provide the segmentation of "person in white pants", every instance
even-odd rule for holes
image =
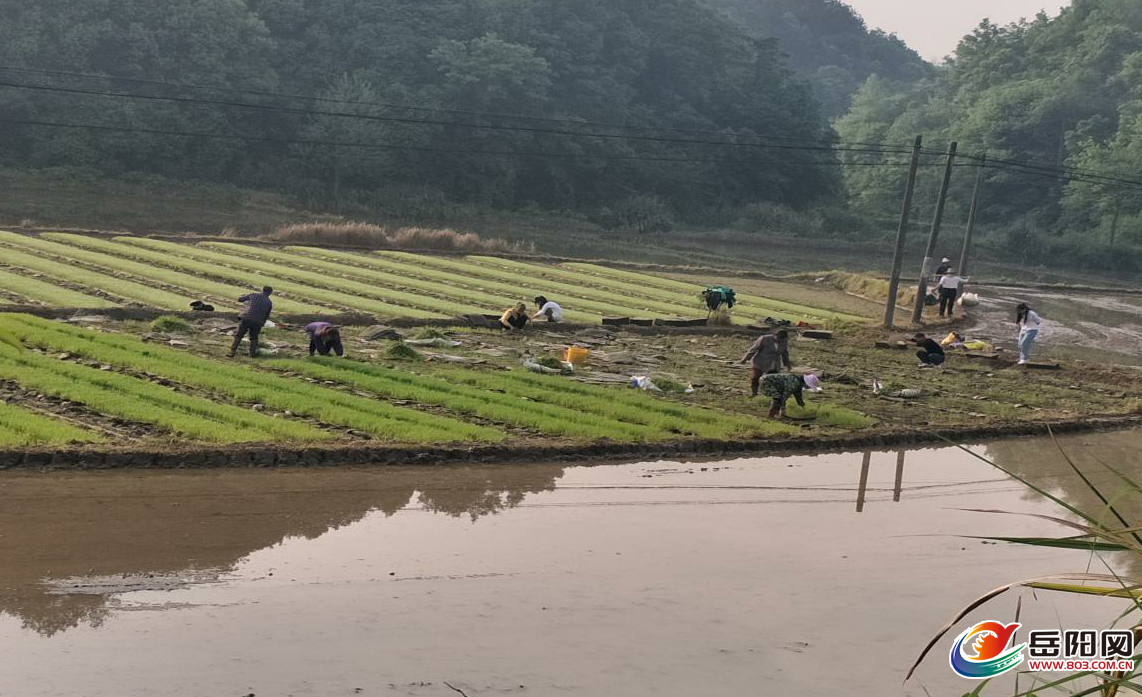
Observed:
[[[1016,321],[1018,328],[1018,343],[1020,355],[1018,364],[1023,365],[1029,362],[1031,348],[1039,332],[1041,324],[1041,317],[1025,303],[1019,303],[1017,307],[1017,314]]]

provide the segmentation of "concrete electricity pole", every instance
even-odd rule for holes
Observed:
[[[961,276],[967,276],[968,261],[971,244],[978,211],[982,180],[987,158],[985,153],[980,159],[969,212],[965,236],[957,273]]]
[[[915,140],[911,156],[910,167],[905,189],[904,199],[895,247],[890,277],[884,317],[884,327],[890,330],[893,326],[896,303],[896,298],[898,290],[906,235],[912,206],[919,159],[922,143],[922,136],[918,135]]]
[[[953,141],[949,147],[946,167],[939,195],[928,242],[922,263],[912,319],[912,324],[920,324],[927,290],[928,275],[930,271],[931,259],[935,251],[946,203],[949,186],[954,166],[957,147],[957,143]]]

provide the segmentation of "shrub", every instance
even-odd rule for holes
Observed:
[[[447,251],[498,253],[534,253],[534,244],[495,238],[483,238],[473,232],[459,232],[449,229],[410,227],[390,231],[383,226],[359,222],[340,223],[304,223],[281,226],[268,235],[269,239],[297,244],[336,244],[340,245]]]
[[[673,229],[674,223],[669,207],[657,197],[649,196],[636,196],[625,199],[613,207],[600,209],[591,221],[607,230],[627,230],[637,232],[641,234],[667,232]]]
[[[783,205],[767,202],[760,202],[747,205],[743,208],[740,220],[740,225],[753,232],[762,232],[803,237],[816,237],[823,236],[825,229],[825,222],[822,216],[816,213],[797,211]]]
[[[157,318],[151,322],[150,326],[153,331],[165,333],[189,333],[193,331],[193,326],[186,321],[178,317],[170,315],[164,315]]]

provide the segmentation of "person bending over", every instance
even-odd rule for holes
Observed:
[[[561,322],[563,318],[563,313],[562,309],[557,303],[550,301],[545,297],[541,295],[534,298],[534,302],[539,310],[530,319],[537,320],[542,317],[546,317],[548,322]]]
[[[781,368],[790,369],[791,365],[788,349],[788,330],[782,329],[775,333],[762,335],[752,344],[740,362],[744,364],[752,359],[751,366],[751,393],[755,398],[758,394],[760,381],[763,375],[780,372]]]
[[[246,303],[239,317],[241,322],[235,334],[229,354],[231,358],[235,356],[241,341],[243,337],[249,334],[249,353],[250,357],[256,357],[258,348],[258,339],[261,331],[267,321],[272,310],[272,302],[269,297],[272,293],[272,287],[264,286],[261,292],[249,293],[238,298],[239,302]]]
[[[913,341],[920,349],[916,354],[919,360],[919,367],[928,368],[939,366],[944,363],[946,357],[943,347],[935,341],[922,333],[918,333],[913,337]]]
[[[799,375],[791,373],[774,373],[763,376],[761,380],[761,388],[763,393],[772,399],[771,405],[768,416],[771,418],[784,417],[788,398],[793,397],[799,406],[804,407],[803,391],[807,389],[811,392],[821,392],[820,381],[817,375],[810,373],[803,375]]]
[[[308,324],[305,329],[309,336],[309,356],[314,356],[315,352],[323,356],[328,356],[332,350],[339,358],[345,354],[338,326],[323,321],[319,321]]]
[[[499,320],[502,329],[509,331],[522,330],[526,325],[530,318],[527,313],[526,305],[523,303],[518,303],[517,305],[504,311]]]

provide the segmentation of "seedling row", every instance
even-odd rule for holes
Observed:
[[[731,438],[793,433],[787,426],[670,402],[648,394],[576,383],[560,377],[539,376],[519,371],[488,372],[451,368],[424,375],[351,360],[326,358],[268,360],[255,365],[209,358],[142,341],[133,336],[83,328],[21,314],[0,314],[0,331],[17,339],[26,349],[0,344],[0,378],[46,395],[84,405],[88,409],[193,441],[225,443],[282,441],[300,443],[353,437],[353,431],[382,441],[416,443],[503,441],[509,428],[525,429],[529,436],[649,443],[683,437]],[[0,412],[0,426],[10,421],[33,424],[19,429],[23,442],[63,442],[43,439],[83,440],[73,427],[61,423],[56,436],[40,416]]]
[[[52,232],[37,238],[0,231],[0,249],[4,254],[4,268],[0,268],[0,289],[29,301],[61,307],[104,307],[117,304],[136,304],[174,310],[186,309],[189,299],[203,299],[221,309],[235,309],[237,296],[264,284],[275,287],[275,306],[280,313],[315,313],[351,310],[387,317],[439,319],[466,314],[489,314],[542,293],[564,305],[566,321],[592,324],[607,316],[692,317],[704,313],[696,284],[588,264],[542,265],[484,256],[449,258],[400,252],[354,253],[308,247],[274,249],[227,243],[184,244],[127,236],[111,239]],[[748,320],[767,316],[818,321],[838,318],[860,322],[861,318],[769,299],[744,298],[734,312]],[[68,288],[92,288],[105,298]],[[43,276],[37,280],[20,274],[23,269]]]

